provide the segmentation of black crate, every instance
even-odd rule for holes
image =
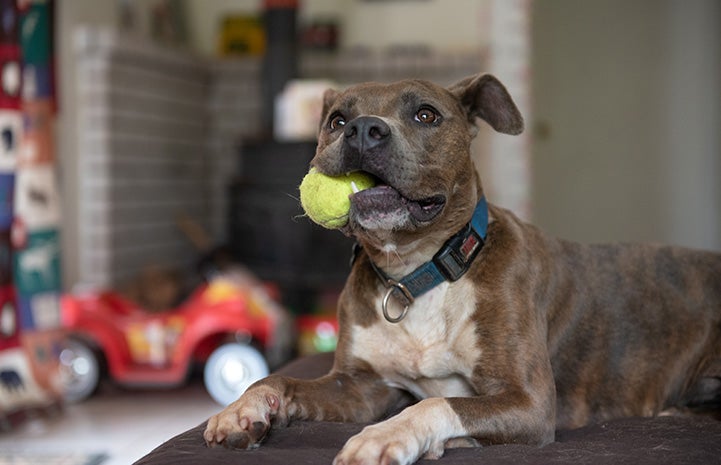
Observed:
[[[271,142],[264,144],[244,147],[242,155],[242,175],[229,188],[229,246],[235,258],[254,272],[262,279],[276,282],[289,301],[302,312],[307,310],[313,295],[326,289],[340,287],[348,274],[352,240],[337,231],[329,231],[314,224],[304,215],[299,199],[298,187],[307,170],[315,149],[315,144],[286,144]]]

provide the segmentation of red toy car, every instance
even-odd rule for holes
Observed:
[[[232,402],[253,382],[268,374],[268,363],[257,347],[263,348],[269,358],[280,358],[290,344],[289,321],[286,313],[271,297],[266,287],[241,270],[222,273],[201,285],[178,308],[160,313],[150,313],[114,291],[64,296],[62,300],[62,319],[71,336],[60,356],[67,401],[78,401],[86,398],[95,392],[105,369],[112,380],[126,386],[173,387],[185,382],[195,362],[204,363],[204,383],[211,396],[222,405]]]

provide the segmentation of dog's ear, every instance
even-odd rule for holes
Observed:
[[[514,135],[520,134],[524,128],[523,118],[508,92],[498,79],[489,74],[478,74],[464,79],[449,87],[449,91],[455,95],[465,109],[471,122],[477,117],[481,118],[497,131],[502,133]]]
[[[319,127],[323,128],[322,127],[324,123],[328,116],[330,109],[333,105],[339,96],[339,92],[333,89],[329,88],[324,92],[323,97],[323,103],[321,115],[319,123]]]

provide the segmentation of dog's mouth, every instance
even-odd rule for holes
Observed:
[[[442,194],[415,199],[404,195],[396,188],[379,180],[376,186],[351,195],[351,218],[357,223],[369,229],[377,228],[390,229],[396,229],[402,226],[407,220],[411,220],[413,224],[418,225],[430,222],[439,215],[445,206],[446,200]]]

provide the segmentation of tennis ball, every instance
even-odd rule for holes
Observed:
[[[350,195],[359,191],[373,187],[375,183],[372,177],[361,172],[356,172],[335,177],[325,175],[319,172],[314,167],[304,177],[299,188],[301,204],[308,216],[316,223],[328,229],[336,229],[347,225],[350,206]]]

